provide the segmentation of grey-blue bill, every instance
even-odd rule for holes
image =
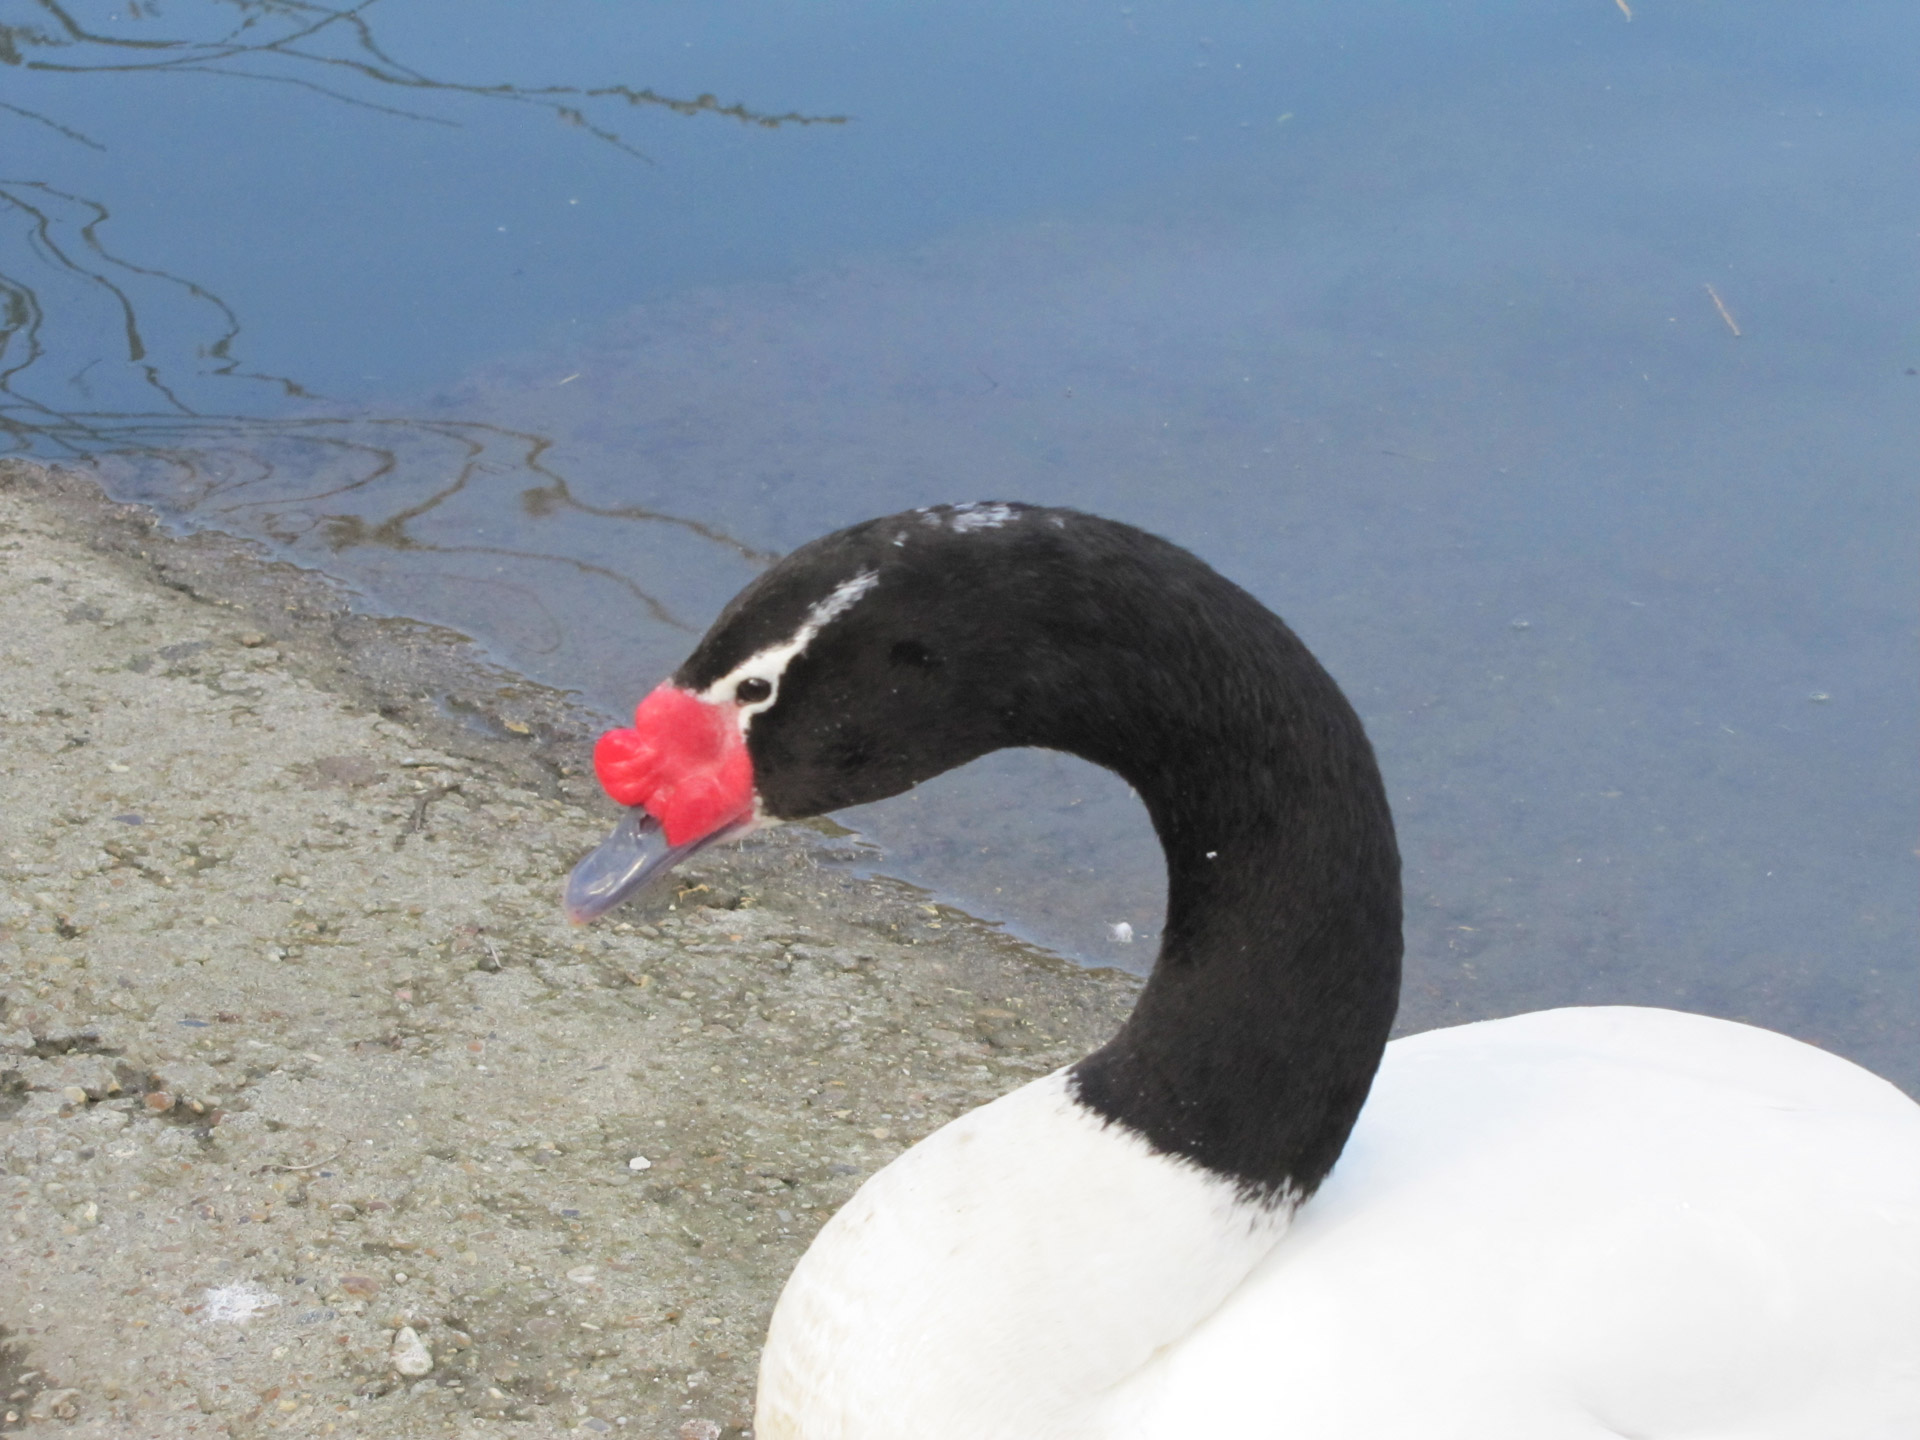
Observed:
[[[668,845],[660,822],[641,807],[630,807],[610,834],[572,869],[563,892],[563,906],[571,923],[588,924],[641,892],[682,860],[717,841],[741,834],[752,827],[752,820],[744,820],[680,846]]]

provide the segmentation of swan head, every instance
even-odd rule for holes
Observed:
[[[774,821],[803,818],[886,798],[993,749],[1025,742],[1012,718],[1032,702],[1021,690],[1023,638],[1014,617],[1034,612],[1034,586],[1057,582],[1067,513],[997,503],[935,507],[879,519],[816,540],[784,558],[734,598],[676,674],[639,702],[632,724],[603,733],[595,747],[595,772],[608,795],[628,810],[612,834],[570,876],[564,903],[575,922],[590,921],[640,892],[692,852]]]

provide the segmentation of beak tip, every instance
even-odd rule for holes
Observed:
[[[630,809],[609,836],[573,868],[563,889],[560,905],[570,925],[587,925],[644,890],[682,859],[714,842],[737,835],[752,827],[750,816],[724,825],[693,841],[676,846],[667,843],[660,822],[638,807]]]

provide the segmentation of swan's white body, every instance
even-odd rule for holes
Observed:
[[[1241,1202],[1230,1183],[1185,1161],[1171,1161],[1080,1107],[1057,1073],[951,1123],[876,1175],[822,1231],[781,1297],[762,1362],[758,1440],[1558,1440],[1911,1440],[1920,1434],[1920,1107],[1886,1082],[1830,1054],[1753,1027],[1661,1010],[1595,1007],[1544,1012],[1413,1036],[1390,1044],[1365,1109],[1331,1177],[1292,1217]]]

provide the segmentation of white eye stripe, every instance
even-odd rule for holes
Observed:
[[[827,597],[812,606],[803,629],[808,639],[822,627],[849,609],[879,583],[878,571],[864,571],[837,586]]]
[[[745,680],[760,679],[769,685],[769,695],[758,701],[737,705],[736,713],[742,736],[747,733],[753,717],[777,703],[781,678],[791,661],[801,654],[826,625],[843,614],[879,583],[877,571],[864,571],[837,586],[831,593],[811,606],[803,623],[786,642],[760,650],[710,685],[699,696],[705,703],[718,705],[737,701],[737,690]]]

